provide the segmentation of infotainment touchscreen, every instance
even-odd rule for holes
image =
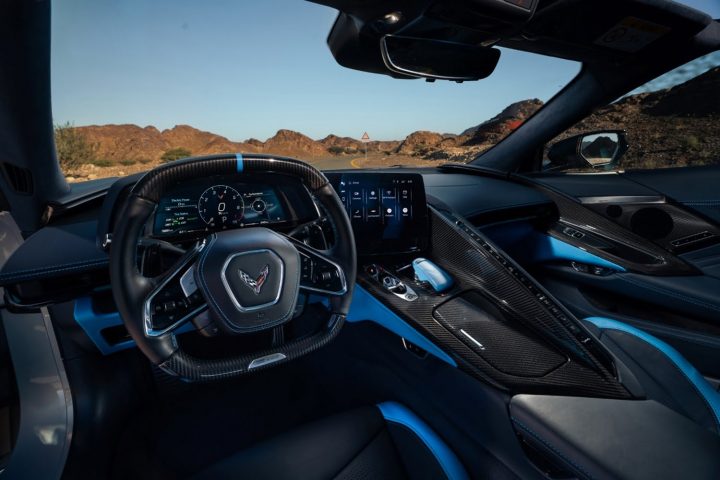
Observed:
[[[428,242],[427,221],[427,207],[423,180],[420,174],[400,173],[351,172],[346,173],[329,173],[328,176],[345,207],[351,220],[355,235],[358,254],[382,254],[421,251],[426,247]]]

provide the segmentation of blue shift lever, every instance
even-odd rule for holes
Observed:
[[[430,260],[423,258],[418,258],[412,261],[412,264],[417,281],[428,283],[437,293],[441,293],[447,290],[453,286],[453,278],[447,273]]]

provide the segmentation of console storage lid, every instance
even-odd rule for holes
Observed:
[[[511,399],[510,410],[514,426],[526,442],[559,465],[581,478],[604,479],[671,479],[675,478],[720,479],[720,436],[703,429],[684,417],[661,404],[650,400],[626,400],[534,395],[516,395]]]

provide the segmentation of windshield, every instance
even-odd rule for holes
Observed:
[[[217,153],[256,152],[297,157],[324,169],[380,167],[398,165],[425,166],[468,161],[500,141],[573,78],[579,70],[578,63],[504,49],[496,73],[483,81],[463,83],[403,80],[346,69],[336,63],[324,42],[337,13],[331,9],[303,1],[242,2],[216,1],[201,2],[153,1],[67,0],[53,4],[52,72],[53,108],[58,155],[64,172],[71,182],[134,173],[185,156]]]

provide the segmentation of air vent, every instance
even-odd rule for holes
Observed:
[[[31,170],[25,168],[19,167],[10,163],[2,162],[2,171],[6,181],[16,193],[30,195],[33,193],[33,182]]]

